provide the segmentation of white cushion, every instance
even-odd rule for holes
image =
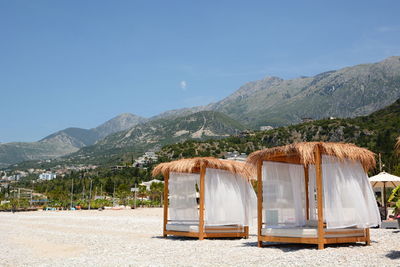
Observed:
[[[169,231],[189,232],[199,232],[199,228],[198,224],[176,224],[168,223],[165,228]],[[206,226],[206,233],[231,233],[244,232],[244,230],[235,230],[229,229],[236,226],[232,226],[226,225],[228,226]],[[219,229],[224,228],[228,228],[225,230],[214,230],[211,228],[217,228]]]

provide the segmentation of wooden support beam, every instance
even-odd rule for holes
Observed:
[[[164,205],[163,209],[164,213],[163,232],[163,236],[166,237],[167,237],[167,233],[166,226],[168,222],[168,207],[169,203],[168,201],[169,189],[168,191],[169,183],[169,172],[165,175],[164,180]]]
[[[365,230],[366,241],[366,245],[368,245],[369,247],[370,243],[370,230],[371,229],[367,228]]]
[[[269,242],[288,243],[297,243],[312,244],[316,244],[318,243],[318,239],[317,238],[309,237],[289,237],[271,236],[264,236],[262,237],[263,241]]]
[[[234,233],[236,232],[229,232],[227,233],[206,233],[204,234],[204,238],[228,238],[226,237],[235,238],[241,238],[245,237],[245,233],[243,232],[239,233],[241,232]]]
[[[194,237],[198,238],[199,237],[199,233],[195,232],[191,232],[177,231],[167,231],[166,233],[169,235],[177,236],[190,237]]]
[[[261,238],[262,234],[262,224],[263,224],[262,220],[263,210],[262,212],[263,201],[262,182],[262,166],[263,162],[261,159],[257,164],[257,204],[258,224],[258,247],[262,247],[262,242]]]
[[[272,157],[266,161],[280,162],[283,163],[298,164],[302,164],[300,159],[299,156],[295,155],[296,156],[282,156]]]
[[[363,229],[348,229],[350,230],[336,231],[332,231],[327,230],[324,232],[325,236],[328,235],[348,235],[350,234],[355,235],[359,234],[357,235],[363,234],[363,237],[365,234]]]
[[[306,218],[308,221],[310,216],[309,203],[309,173],[309,169],[308,165],[305,165],[304,168],[305,185],[305,189],[306,205],[306,211],[305,209],[306,214]]]
[[[249,226],[245,226],[244,229],[245,237],[243,238],[248,239],[249,237]]]
[[[204,202],[205,180],[204,182],[205,178],[206,167],[203,163],[200,168],[200,184],[199,193],[200,197],[199,210],[199,240],[203,240],[204,238],[204,229],[205,231],[204,222]]]
[[[315,155],[316,180],[317,194],[317,199],[318,221],[318,249],[324,249],[324,228],[323,209],[323,190],[322,175],[322,171],[321,160],[322,162],[321,154],[319,146],[316,146]]]

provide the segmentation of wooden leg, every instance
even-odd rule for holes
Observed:
[[[202,240],[204,240],[204,236],[200,235],[199,238],[200,242]]]
[[[259,248],[263,247],[263,242],[259,240],[257,243],[257,245]]]
[[[323,250],[324,248],[324,244],[323,243],[319,243],[318,246],[318,250]]]
[[[366,234],[365,232],[366,236],[366,245],[368,245],[369,247],[370,243],[370,230],[368,227],[366,230]]]
[[[243,238],[248,239],[249,237],[249,227],[247,226],[244,227],[245,237]]]

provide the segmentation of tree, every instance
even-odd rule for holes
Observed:
[[[161,197],[163,193],[164,189],[164,184],[160,182],[153,182],[150,186],[150,193],[153,200],[160,200],[160,204],[161,202]]]
[[[398,187],[394,188],[390,196],[389,197],[388,202],[393,202],[395,203],[394,206],[395,209],[394,210],[395,216],[400,216],[400,186],[396,186]]]
[[[143,201],[143,198],[147,196],[148,194],[148,192],[146,186],[143,185],[139,185],[138,197],[139,196]]]

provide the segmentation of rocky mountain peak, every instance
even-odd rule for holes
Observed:
[[[102,139],[110,134],[128,129],[138,124],[146,121],[148,119],[129,113],[123,113],[109,120],[97,127],[93,129],[99,136],[101,140]]]

